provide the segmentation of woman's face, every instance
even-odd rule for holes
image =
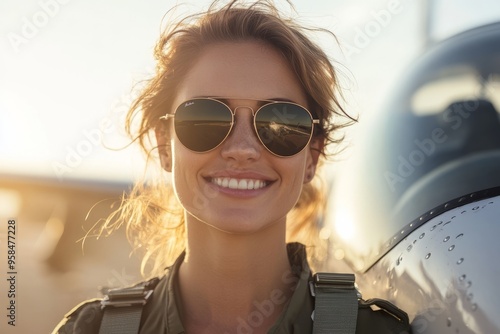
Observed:
[[[170,122],[170,149],[167,156],[163,156],[172,166],[172,180],[176,194],[186,211],[187,222],[203,223],[229,233],[253,233],[264,229],[275,223],[284,223],[286,214],[292,209],[299,197],[303,184],[311,180],[314,174],[318,153],[311,150],[311,145],[318,145],[315,141],[299,153],[293,156],[284,158],[276,156],[266,150],[257,137],[253,128],[251,108],[258,110],[258,100],[290,100],[307,108],[306,97],[295,75],[279,52],[263,43],[262,42],[231,42],[215,44],[205,49],[191,68],[181,85],[173,105],[175,107],[187,100],[197,97],[232,97],[225,101],[232,110],[238,107],[235,113],[235,123],[231,132],[224,142],[215,149],[205,153],[196,153],[183,146],[176,136]],[[233,189],[237,183],[242,189]]]

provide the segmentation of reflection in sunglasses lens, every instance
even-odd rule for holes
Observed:
[[[285,156],[290,156],[298,153],[306,146],[310,138],[312,130],[312,121],[308,112],[299,106],[288,103],[275,103],[277,104],[268,105],[259,110],[256,116],[256,126],[259,137],[264,145],[271,151],[278,155]]]
[[[232,115],[225,105],[213,100],[204,100],[201,99],[189,101],[180,106],[176,112],[175,121],[175,130],[178,137],[182,144],[193,151],[200,152],[208,151],[218,146],[226,137],[230,130],[232,119]]]

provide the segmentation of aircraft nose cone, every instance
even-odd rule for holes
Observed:
[[[393,301],[400,307],[409,313],[414,332],[419,333],[500,333],[500,318],[497,313],[500,308],[500,292],[496,279],[491,278],[500,276],[500,244],[498,240],[500,233],[500,196],[495,196],[454,208],[434,217],[411,233],[370,270],[380,279],[372,282],[372,288],[379,287],[376,291],[379,295],[382,289],[386,298]]]

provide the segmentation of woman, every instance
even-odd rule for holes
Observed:
[[[143,309],[140,324],[140,333],[312,333],[314,300],[309,291],[310,272],[304,245],[289,241],[302,241],[310,250],[310,256],[322,253],[316,228],[323,205],[320,188],[313,183],[319,161],[326,156],[326,145],[334,142],[342,119],[352,120],[342,109],[337,99],[337,75],[326,54],[307,37],[303,29],[291,21],[281,17],[275,7],[266,1],[249,6],[234,1],[220,8],[215,3],[208,12],[182,20],[163,34],[156,48],[157,73],[134,104],[128,116],[127,129],[132,132],[132,121],[139,112],[141,118],[136,137],[145,151],[149,153],[149,138],[156,142],[161,166],[171,177],[174,197],[169,183],[161,181],[147,187],[138,186],[106,226],[112,228],[124,222],[140,247],[146,249],[143,271],[151,263],[151,273],[160,277],[144,284],[155,288]],[[98,332],[101,322],[109,326],[98,301],[79,305],[56,329],[55,333]],[[395,320],[387,326],[405,330],[407,324]],[[119,221],[113,225],[112,219],[117,217]]]

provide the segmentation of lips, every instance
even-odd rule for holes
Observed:
[[[263,188],[267,186],[268,182],[264,180],[254,179],[242,179],[223,177],[215,177],[211,178],[211,182],[223,188],[243,190],[254,190]]]

